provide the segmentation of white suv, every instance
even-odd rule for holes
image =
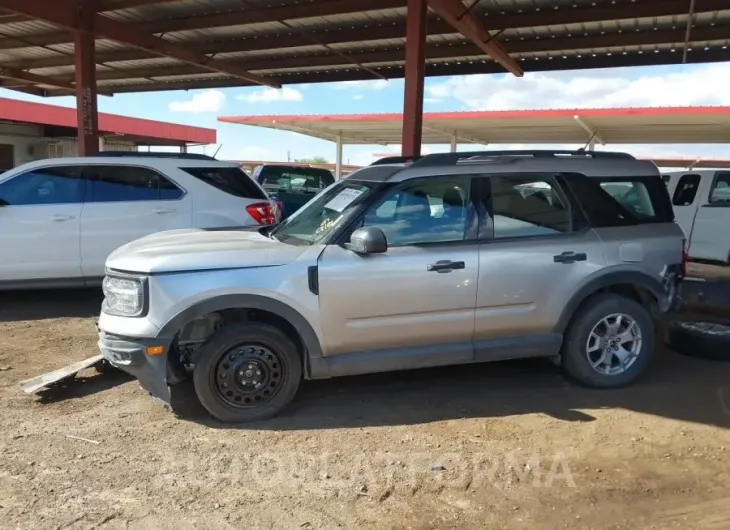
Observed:
[[[273,224],[279,221],[279,209],[263,189],[234,163],[222,162],[203,155],[183,154],[108,153],[90,157],[47,159],[26,164],[0,175],[0,247],[3,258],[0,262],[0,289],[78,286],[102,283],[106,259],[113,250],[129,242],[160,231],[196,228],[225,228]]]

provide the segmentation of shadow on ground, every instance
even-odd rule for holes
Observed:
[[[94,317],[99,316],[103,295],[100,288],[89,288],[87,289],[71,289],[0,292],[0,322],[6,322],[75,317],[79,318]]]
[[[89,373],[92,375],[84,376],[80,374],[74,377],[71,377],[50,385],[44,390],[37,392],[38,400],[41,404],[46,404],[81,398],[108,390],[133,380],[134,378],[126,373],[115,369],[109,369],[102,373],[95,372],[92,368],[82,373]]]

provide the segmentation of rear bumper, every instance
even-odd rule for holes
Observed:
[[[170,406],[170,394],[167,382],[167,352],[170,346],[170,341],[157,338],[147,339],[123,337],[99,331],[98,345],[101,355],[112,365],[128,373],[138,379],[141,386],[153,397],[162,401],[165,405]],[[150,355],[146,353],[148,346],[164,346],[164,353],[157,355]]]

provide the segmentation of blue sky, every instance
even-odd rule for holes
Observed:
[[[217,122],[218,115],[367,113],[376,112],[402,112],[403,80],[364,82],[293,85],[279,91],[262,87],[128,94],[99,98],[99,110],[106,112],[207,127],[218,128],[220,158],[284,160],[312,156],[323,156],[334,161],[335,148],[333,143],[291,133]],[[629,68],[527,74],[523,79],[505,75],[481,75],[429,78],[426,83],[425,110],[432,111],[638,106],[705,105],[730,105],[730,84],[730,62],[706,65]],[[623,148],[639,154],[662,156],[730,156],[730,150],[723,146],[609,146],[615,149]],[[383,152],[383,146],[345,146],[344,158],[352,163],[370,163],[373,152]],[[76,101],[71,97],[45,99],[0,89],[1,96],[72,106]],[[448,146],[428,146],[427,151],[435,152]],[[218,146],[209,146],[206,152],[213,153]]]

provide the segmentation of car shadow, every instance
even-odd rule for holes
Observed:
[[[80,318],[95,317],[99,315],[103,296],[100,288],[37,290],[0,292],[0,322],[10,322],[30,320],[39,320],[72,317]]]
[[[278,431],[410,425],[465,418],[491,418],[538,413],[568,422],[590,422],[596,419],[589,411],[605,408],[620,408],[657,416],[730,428],[730,363],[715,363],[687,357],[668,351],[662,351],[649,373],[634,385],[623,389],[595,390],[579,386],[566,379],[556,367],[544,360],[526,360],[428,369],[303,382],[296,399],[281,415],[266,421],[236,425],[219,422],[207,414],[196,398],[192,385],[186,383],[172,389],[172,407],[179,418],[219,429],[260,429]]]

